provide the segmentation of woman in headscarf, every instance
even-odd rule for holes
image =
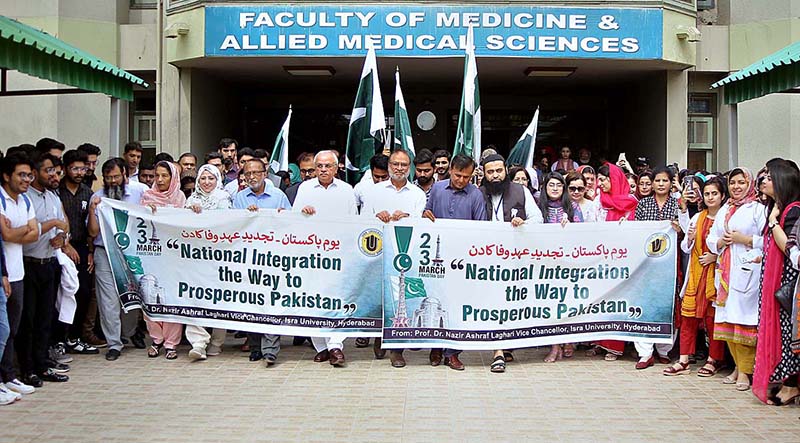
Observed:
[[[752,172],[745,167],[732,169],[728,178],[729,199],[720,210],[706,240],[709,251],[718,256],[715,284],[716,293],[714,339],[726,341],[737,368],[722,382],[736,385],[737,390],[744,391],[750,389],[750,378],[753,372],[756,348],[758,317],[758,277],[760,273],[764,241],[763,234],[766,223],[765,207],[756,201],[755,181]]]
[[[695,353],[698,330],[704,325],[709,338],[709,355],[705,364],[698,370],[697,375],[701,377],[712,377],[717,373],[725,356],[725,342],[713,339],[715,309],[712,305],[716,296],[716,290],[714,285],[717,256],[709,251],[706,240],[716,217],[727,196],[725,182],[719,177],[713,177],[703,183],[702,192],[703,199],[701,203],[703,210],[690,218],[686,199],[681,200],[680,224],[687,227],[687,234],[681,243],[682,250],[689,255],[688,274],[682,291],[680,333],[680,356],[678,361],[663,371],[664,375],[673,376],[689,373],[690,357]]]
[[[597,178],[599,197],[599,203],[597,207],[597,221],[604,221],[608,222],[634,219],[637,202],[636,198],[630,194],[630,188],[625,174],[621,168],[610,163],[606,163],[597,169]],[[595,347],[587,351],[587,356],[593,356],[605,354],[605,361],[616,361],[624,352],[625,342],[617,340],[602,340],[595,343]]]
[[[155,173],[155,180],[151,188],[143,193],[140,204],[149,207],[154,213],[157,207],[173,207],[182,208],[186,202],[186,198],[180,188],[179,172],[174,163],[162,161],[156,164]],[[166,358],[172,360],[176,359],[178,355],[176,349],[181,340],[183,325],[178,323],[155,321],[150,319],[145,315],[148,331],[153,342],[148,351],[148,356],[152,358],[158,357],[161,347],[166,347]]]
[[[557,172],[551,172],[544,177],[542,194],[540,198],[539,206],[544,219],[544,223],[560,223],[562,227],[571,222],[582,222],[583,218],[580,207],[576,203],[571,200],[569,194],[566,190],[566,183],[562,175]],[[571,344],[564,344],[563,349],[561,344],[552,345],[550,353],[544,358],[544,362],[549,363],[553,363],[564,357],[568,358],[573,356],[575,347]]]
[[[588,165],[583,165],[578,167],[577,172],[583,175],[586,191],[584,196],[586,199],[594,201],[597,193],[596,171],[592,166]]]
[[[800,374],[800,356],[792,351],[792,312],[783,308],[775,298],[775,294],[784,284],[791,288],[792,295],[796,294],[797,263],[791,263],[790,250],[797,241],[795,236],[790,242],[787,234],[795,233],[795,227],[800,216],[800,171],[794,162],[777,158],[767,162],[767,172],[764,180],[763,193],[770,198],[768,222],[765,238],[765,249],[764,264],[762,273],[760,309],[755,369],[753,380],[753,392],[761,401],[771,405],[784,405],[800,399],[800,389],[798,389],[798,374]],[[769,393],[768,388],[770,383],[781,383]]]
[[[219,210],[230,209],[232,205],[231,197],[222,187],[223,180],[219,168],[207,164],[200,167],[197,178],[197,185],[194,192],[189,196],[184,206],[199,214],[205,210]],[[214,327],[210,335],[204,326],[187,325],[185,330],[186,336],[192,347],[188,354],[191,360],[204,360],[209,356],[215,356],[221,354],[227,330]]]

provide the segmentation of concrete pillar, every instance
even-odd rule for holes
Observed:
[[[677,162],[681,168],[686,166],[688,157],[688,145],[687,141],[688,131],[688,71],[667,71],[666,80],[666,155],[667,163]]]

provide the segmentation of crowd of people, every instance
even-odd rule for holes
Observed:
[[[755,174],[743,166],[724,172],[678,170],[677,165],[650,167],[647,158],[637,158],[632,168],[623,154],[616,163],[594,162],[590,150],[543,149],[531,169],[509,163],[490,146],[482,152],[480,164],[465,155],[452,156],[448,151],[421,149],[412,156],[401,150],[374,155],[363,179],[353,187],[344,181],[344,159],[334,150],[301,153],[287,171],[272,171],[267,151],[239,146],[235,139],[225,138],[201,160],[189,152],[176,159],[162,152],[150,163],[142,162],[144,150],[138,142],[127,143],[122,157],[109,158],[96,170],[101,148],[87,143],[70,150],[56,140],[45,138],[35,144],[9,147],[0,165],[2,180],[0,218],[2,281],[0,304],[0,404],[9,404],[50,382],[67,382],[73,354],[99,354],[104,347],[106,361],[119,360],[126,345],[143,350],[149,358],[178,359],[181,341],[189,342],[188,358],[197,362],[222,353],[228,330],[152,320],[139,311],[123,312],[99,227],[97,207],[103,197],[145,206],[154,212],[163,207],[187,208],[187,215],[233,208],[251,211],[266,209],[293,210],[322,221],[327,217],[359,214],[389,223],[409,217],[468,220],[512,224],[554,223],[559,224],[645,220],[670,221],[680,237],[674,344],[634,341],[637,370],[663,363],[665,376],[689,375],[692,363],[701,363],[695,374],[709,378],[726,368],[733,371],[721,381],[741,391],[751,390],[765,404],[785,405],[799,400],[800,346],[796,289],[800,255],[800,168],[791,160],[774,158]],[[591,343],[552,344],[544,360],[547,364],[571,357],[583,346],[587,355],[615,361],[626,352],[626,342],[607,340]],[[250,353],[250,360],[272,366],[279,358],[281,336],[231,331],[246,341],[237,348]],[[313,361],[338,366],[347,364],[342,337],[294,337],[294,346],[310,341],[316,352]],[[429,363],[463,371],[458,349],[431,349]],[[495,349],[490,372],[502,373],[514,358],[514,349]],[[406,365],[402,350],[388,351],[390,365],[399,369]],[[387,356],[378,338],[371,342],[376,359]],[[355,347],[370,347],[370,339],[355,337]]]

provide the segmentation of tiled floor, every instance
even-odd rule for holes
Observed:
[[[230,342],[223,354],[203,362],[189,363],[183,348],[179,360],[147,359],[144,350],[126,349],[118,362],[107,362],[100,356],[77,356],[72,366],[70,383],[50,384],[13,405],[0,407],[0,442],[121,442],[316,441],[377,442],[381,441],[436,442],[464,441],[487,442],[520,441],[696,441],[705,442],[800,441],[800,406],[768,407],[759,403],[750,392],[737,392],[733,387],[721,384],[722,374],[709,380],[690,375],[667,378],[661,375],[662,365],[636,372],[630,358],[611,363],[581,355],[553,364],[542,363],[546,348],[517,351],[505,374],[489,373],[490,352],[466,352],[461,356],[468,368],[462,372],[427,365],[427,351],[405,352],[409,366],[403,369],[391,369],[388,360],[373,360],[371,349],[356,349],[347,341],[348,366],[340,369],[311,361],[314,351],[308,346],[296,347],[285,344],[277,365],[268,369],[259,363],[253,363]]]

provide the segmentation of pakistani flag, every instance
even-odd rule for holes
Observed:
[[[527,169],[533,168],[533,164],[539,115],[539,108],[537,107],[531,122],[510,152],[507,162],[508,165],[520,165]]]
[[[374,48],[369,48],[364,64],[356,97],[350,119],[346,150],[346,163],[348,179],[352,184],[357,183],[368,169],[371,157],[383,150],[384,141],[385,121],[383,106],[378,76],[376,59]]]
[[[405,283],[406,287],[405,294],[406,299],[427,297],[426,289],[424,285],[424,281],[420,278],[414,277],[405,277]],[[392,293],[395,300],[397,300],[399,296],[399,277],[394,277],[390,277],[392,285]]]
[[[453,155],[464,154],[471,157],[478,163],[481,152],[481,116],[479,92],[477,64],[476,66],[474,39],[472,26],[470,26],[467,33],[464,76],[461,104],[456,135],[456,140]]]
[[[413,161],[415,157],[415,149],[413,141],[411,127],[406,106],[403,95],[401,90],[399,68],[396,69],[396,85],[394,115],[394,145],[393,150],[405,150],[409,155],[411,162],[409,170],[409,177],[414,178],[414,170]]]
[[[276,139],[270,161],[270,168],[273,175],[279,171],[288,171],[289,167],[288,163],[289,131],[290,122],[292,113],[292,109],[290,105],[287,117]]]

